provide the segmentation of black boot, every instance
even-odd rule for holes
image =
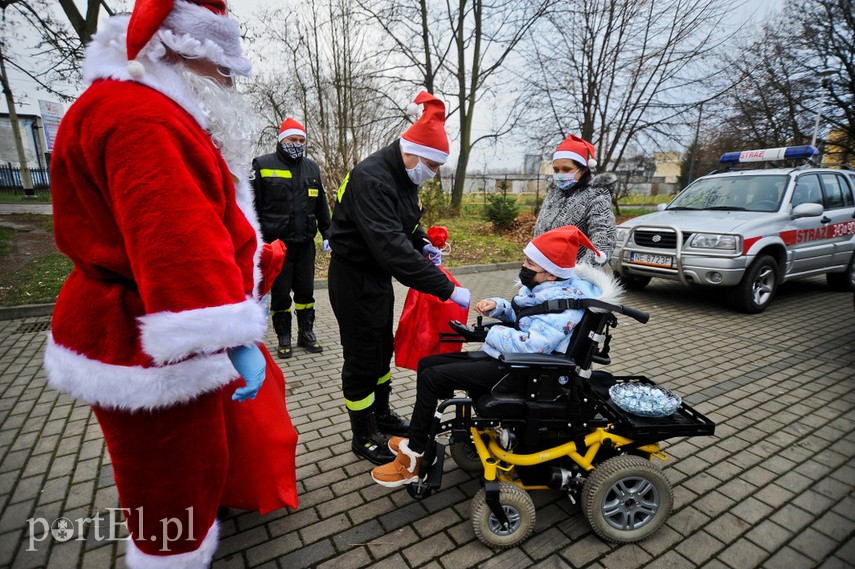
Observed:
[[[315,318],[315,312],[314,307],[296,310],[298,327],[298,346],[302,347],[312,353],[321,353],[323,348],[316,338],[313,332],[313,326]]]
[[[408,436],[410,422],[404,419],[391,409],[389,401],[391,390],[391,380],[376,387],[375,392],[375,403],[374,403],[377,425],[380,432],[384,434],[404,437]]]
[[[352,442],[352,449],[354,453],[376,465],[382,465],[393,461],[395,457],[388,448],[388,438],[378,432],[373,406],[365,410],[357,411],[348,410],[353,437]]]
[[[272,319],[274,327],[278,340],[277,356],[281,359],[286,359],[292,357],[291,332],[291,325],[292,319],[290,311],[274,312]]]

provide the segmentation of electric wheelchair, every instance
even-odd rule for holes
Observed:
[[[658,529],[670,514],[673,503],[673,487],[652,459],[667,459],[657,443],[668,438],[713,435],[715,424],[682,401],[672,416],[650,417],[630,413],[617,406],[610,396],[612,386],[628,383],[656,386],[644,376],[616,376],[601,370],[592,370],[592,364],[608,365],[611,330],[618,325],[616,314],[623,314],[645,324],[650,315],[632,308],[591,299],[563,300],[585,310],[581,321],[575,326],[569,347],[564,354],[504,354],[500,360],[507,373],[488,394],[470,394],[441,402],[434,418],[418,481],[407,485],[408,494],[419,500],[441,487],[445,446],[435,439],[440,435],[449,435],[450,455],[463,470],[480,473],[482,486],[472,501],[471,520],[477,538],[492,548],[511,548],[526,539],[534,529],[536,512],[528,490],[551,489],[564,490],[573,503],[579,502],[586,519],[598,536],[610,542],[631,543],[645,538]],[[445,334],[444,341],[483,341],[490,326],[479,317],[474,327],[452,322],[454,333]],[[453,419],[443,420],[445,410],[453,411]]]

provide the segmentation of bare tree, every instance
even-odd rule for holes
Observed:
[[[453,102],[448,109],[449,117],[456,115],[459,129],[459,149],[456,162],[451,207],[454,212],[459,212],[462,202],[466,173],[473,147],[481,141],[494,141],[511,130],[519,118],[512,101],[504,100],[505,108],[493,131],[478,137],[473,135],[473,120],[478,106],[486,97],[501,98],[501,74],[507,61],[538,20],[548,13],[558,0],[501,0],[497,3],[480,0],[460,0],[453,2],[422,0],[395,1],[385,0],[357,0],[359,4],[378,24],[389,41],[388,59],[390,65],[383,71],[402,88],[415,91],[413,87],[422,86],[430,92]]]
[[[100,14],[105,13],[111,15],[115,13],[111,5],[122,4],[121,0],[109,3],[105,0],[85,0],[85,12],[81,12],[75,0],[0,0],[0,7],[3,13],[3,27],[4,43],[24,46],[24,50],[7,57],[8,64],[35,81],[46,91],[66,100],[70,99],[69,93],[55,87],[55,82],[79,83],[81,78],[80,72],[84,48],[95,32]]]
[[[531,63],[523,74],[531,112],[528,130],[542,147],[553,147],[569,134],[577,134],[595,144],[600,169],[619,168],[631,141],[642,147],[656,148],[686,124],[685,113],[704,99],[702,78],[712,73],[709,60],[731,35],[715,31],[725,28],[722,23],[733,6],[717,0],[581,0],[568,7],[572,11],[551,15],[540,24],[526,53]]]
[[[728,139],[732,150],[743,148],[762,148],[811,143],[817,118],[825,131],[827,127],[843,133],[835,142],[843,148],[843,156],[855,156],[855,17],[851,0],[791,0],[782,12],[737,50],[738,54],[751,53],[751,59],[737,55],[726,58],[727,67],[747,78],[738,88],[727,93],[716,107],[710,109],[709,127],[699,146],[714,149],[711,156],[698,155],[699,162],[717,160],[721,147],[713,139]]]
[[[307,0],[300,7],[286,13],[271,9],[260,16],[261,23],[250,35],[264,40],[253,42],[258,59],[272,63],[266,71],[245,86],[263,118],[264,126],[260,144],[271,149],[280,123],[287,115],[302,119],[307,129],[309,152],[319,163],[327,181],[337,184],[352,167],[400,128],[404,118],[380,87],[382,83],[376,71],[380,66],[370,40],[347,0]],[[334,193],[335,185],[329,188]]]

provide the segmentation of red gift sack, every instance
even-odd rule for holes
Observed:
[[[433,295],[410,289],[407,296],[394,339],[395,365],[406,369],[417,370],[419,360],[426,356],[439,353],[458,352],[463,348],[461,343],[441,342],[441,333],[454,333],[448,323],[451,319],[465,323],[468,319],[468,310],[459,306],[450,300],[442,301]],[[444,227],[432,227],[427,233],[433,245],[443,249],[448,234]],[[461,285],[444,267],[438,266],[457,287]]]

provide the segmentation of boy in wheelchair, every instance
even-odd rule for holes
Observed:
[[[576,265],[579,248],[583,247],[595,253],[597,262],[605,261],[604,256],[596,250],[585,235],[574,226],[564,226],[545,233],[533,239],[524,249],[526,260],[520,271],[521,287],[512,302],[499,298],[484,299],[477,303],[475,310],[480,314],[501,320],[508,325],[495,325],[490,328],[480,351],[440,354],[426,357],[420,360],[417,375],[417,394],[407,438],[393,437],[389,440],[389,448],[396,457],[394,461],[372,469],[371,476],[376,483],[391,489],[417,481],[422,459],[428,442],[430,426],[439,400],[452,396],[454,390],[466,390],[475,398],[480,394],[488,393],[507,373],[500,365],[499,356],[504,353],[548,353],[567,350],[574,326],[582,319],[583,309],[566,307],[562,310],[561,300],[595,298],[608,302],[616,302],[622,291],[614,278],[599,268],[584,264]],[[551,309],[542,309],[549,301]]]

